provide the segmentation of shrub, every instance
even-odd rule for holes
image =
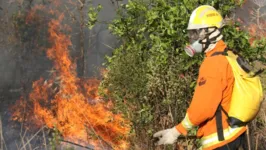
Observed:
[[[233,0],[222,1],[214,0],[150,0],[148,3],[141,0],[135,0],[122,5],[117,13],[118,15],[109,26],[110,31],[119,39],[121,45],[115,49],[112,56],[107,58],[107,73],[101,84],[101,89],[108,89],[108,96],[115,100],[115,111],[121,112],[131,120],[132,124],[132,132],[135,136],[134,143],[142,149],[154,149],[151,137],[154,132],[161,129],[171,127],[182,120],[191,99],[195,85],[199,66],[204,56],[200,55],[191,58],[186,55],[183,50],[188,41],[186,28],[191,12],[199,5],[204,4],[208,4],[213,6],[220,11],[223,17],[230,16],[230,12],[239,5]],[[252,63],[255,59],[265,63],[265,41],[255,42],[253,47],[250,46],[248,33],[240,30],[238,22],[231,22],[226,25],[223,30],[224,38],[229,47],[238,51]]]

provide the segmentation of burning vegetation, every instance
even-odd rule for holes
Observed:
[[[40,128],[45,126],[51,129],[56,128],[64,140],[70,141],[84,145],[94,145],[95,149],[118,149],[120,150],[127,149],[129,145],[127,141],[128,134],[130,129],[129,122],[122,117],[122,115],[112,113],[111,108],[112,100],[104,101],[98,94],[98,88],[100,81],[96,79],[85,79],[77,77],[76,66],[71,57],[68,49],[72,44],[70,39],[71,37],[65,34],[64,31],[68,31],[69,27],[67,25],[63,25],[64,15],[63,13],[59,13],[56,9],[48,8],[43,5],[39,5],[31,9],[26,18],[25,22],[28,24],[32,22],[32,19],[36,18],[36,11],[50,11],[47,13],[54,17],[48,20],[47,29],[49,43],[50,47],[46,49],[47,56],[53,63],[53,67],[49,79],[44,79],[42,78],[32,83],[32,90],[26,98],[24,97],[17,101],[15,105],[11,107],[12,115],[12,120],[23,123],[26,128]],[[54,6],[58,6],[57,2]]]

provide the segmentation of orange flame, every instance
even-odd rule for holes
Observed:
[[[254,40],[259,39],[260,39],[266,36],[266,31],[264,30],[266,26],[266,23],[261,24],[260,26],[256,24],[253,23],[249,25],[247,29],[251,36],[250,40],[249,41],[251,45],[254,41]]]
[[[49,80],[40,79],[32,84],[32,90],[27,101],[22,97],[12,108],[12,119],[20,122],[25,121],[29,123],[33,123],[38,127],[45,125],[50,128],[56,128],[62,135],[66,139],[82,143],[83,144],[95,144],[95,147],[102,148],[101,142],[107,143],[106,145],[115,149],[123,150],[128,148],[127,136],[130,129],[128,121],[124,119],[121,115],[112,113],[108,108],[113,106],[111,102],[105,103],[98,94],[98,88],[100,81],[96,79],[87,79],[87,80],[78,78],[76,72],[76,67],[70,58],[68,47],[72,44],[69,36],[61,32],[64,28],[60,25],[65,16],[62,13],[58,18],[58,20],[53,19],[48,23],[49,28],[48,30],[50,37],[49,36],[50,41],[53,46],[47,50],[47,57],[53,61],[55,71]],[[27,110],[26,115],[22,111],[26,109]]]
[[[39,10],[41,10],[45,9],[44,5],[35,5],[37,6],[33,7],[31,11],[30,10],[26,18],[26,23],[30,23],[28,22],[33,21],[36,19],[38,19],[38,15],[35,15],[38,13],[35,13]]]
[[[244,23],[242,19],[241,18],[237,18],[237,20],[241,25],[242,23],[242,28],[247,31],[248,31],[251,36],[249,40],[250,44],[252,45],[255,40],[258,40],[265,37],[266,35],[266,29],[265,31],[266,26],[266,22],[264,18],[262,17],[266,14],[262,14],[262,12],[258,13],[257,11],[259,11],[257,8],[257,10],[254,8],[249,8],[248,3],[246,7],[246,5],[243,5],[243,7],[248,13],[248,15],[250,18],[249,23]],[[260,7],[264,6],[263,5],[263,1],[254,1],[252,2]],[[243,17],[247,17],[248,16],[243,16]]]

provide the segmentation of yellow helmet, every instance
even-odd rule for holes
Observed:
[[[221,28],[223,24],[223,19],[221,15],[214,7],[207,5],[204,5],[197,7],[192,13],[190,17],[189,22],[187,29],[190,30],[204,28],[210,27],[214,27]]]

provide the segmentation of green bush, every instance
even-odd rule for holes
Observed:
[[[122,5],[118,11],[118,15],[109,26],[110,31],[120,40],[121,45],[115,49],[112,56],[107,58],[107,73],[101,84],[101,89],[108,89],[108,96],[112,98],[115,102],[115,111],[124,113],[123,114],[132,121],[132,133],[136,136],[133,142],[143,149],[153,149],[151,137],[154,132],[161,129],[171,127],[182,120],[193,94],[199,66],[204,55],[200,55],[190,58],[185,54],[183,49],[188,42],[188,38],[186,28],[191,13],[193,9],[202,4],[210,4],[220,11],[223,16],[230,16],[230,12],[238,5],[234,0],[221,1],[215,0],[151,0],[147,3],[140,0],[129,1],[127,5]],[[230,48],[237,50],[245,57],[251,61],[257,60],[265,62],[265,41],[255,44],[252,48],[249,43],[249,35],[243,31],[238,30],[239,25],[233,22],[224,27],[223,32],[225,41]]]

